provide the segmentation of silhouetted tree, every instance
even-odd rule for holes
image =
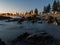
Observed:
[[[47,12],[49,13],[51,8],[49,3],[47,7]]]
[[[59,0],[57,1],[58,7],[58,13],[60,10],[60,4]]]
[[[46,5],[48,6],[44,6],[43,13],[49,13],[51,8],[50,9],[50,4]]]
[[[44,6],[43,13],[46,13],[46,6]]]
[[[52,7],[52,11],[55,11],[53,12],[58,11],[58,5],[56,1],[57,0],[54,0],[54,2]]]
[[[25,15],[29,14],[27,13],[29,12],[25,12]]]
[[[37,14],[38,14],[38,10],[39,9],[35,8],[34,13]]]
[[[31,10],[31,14],[33,14],[33,10]]]
[[[29,13],[29,14],[33,14],[33,10],[32,9]]]

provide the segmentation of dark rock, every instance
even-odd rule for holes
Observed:
[[[27,32],[19,36],[15,39],[14,45],[16,44],[19,44],[19,41],[21,45],[22,45],[26,44],[24,45],[50,45],[55,44],[54,40],[55,41],[53,37],[50,35],[44,32],[39,32],[31,34],[28,34]],[[17,40],[17,43],[16,42]],[[23,44],[23,43],[24,43],[24,44]]]
[[[18,36],[17,38],[12,41],[13,42],[17,42],[23,40],[25,40],[28,35],[30,35],[30,34],[26,32],[24,33],[23,34]]]
[[[21,20],[18,18],[12,18],[14,19],[9,19],[5,22],[13,22]]]
[[[46,16],[45,19],[47,23],[53,23],[54,22],[54,18],[51,16]]]
[[[37,33],[35,34],[29,35],[27,38],[30,43],[40,44],[43,45],[47,45],[55,43],[54,42],[54,41],[53,37],[49,35],[46,33]]]
[[[60,26],[60,20],[59,22],[57,18],[55,18],[55,20],[58,26],[59,24]]]
[[[0,20],[12,19],[11,17],[1,16],[0,15]]]
[[[18,22],[20,24],[26,20],[23,16]]]
[[[6,45],[4,41],[3,42],[1,38],[0,40],[0,45]]]

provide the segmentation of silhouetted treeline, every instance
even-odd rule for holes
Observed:
[[[52,9],[49,3],[47,6],[44,6],[43,13],[49,13],[51,11],[55,12],[56,11],[60,12],[60,1],[58,0],[54,0],[52,7]]]

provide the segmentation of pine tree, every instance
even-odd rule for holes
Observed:
[[[48,4],[47,9],[47,13],[49,13],[51,8],[50,5],[51,4]]]
[[[60,12],[60,4],[59,0],[57,1],[58,7],[58,12]]]
[[[46,13],[46,6],[44,6],[43,13]]]
[[[58,11],[58,5],[56,1],[57,0],[54,0],[54,2],[52,7],[52,11],[55,11],[53,12]]]
[[[37,14],[38,14],[38,10],[39,9],[35,8],[34,13]]]
[[[48,6],[44,6],[43,13],[49,13],[51,8],[50,9],[50,4],[46,5]]]

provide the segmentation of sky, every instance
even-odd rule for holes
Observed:
[[[4,13],[5,12],[22,12],[31,11],[29,10],[37,8],[40,12],[43,11],[43,7],[49,4],[50,3],[52,7],[52,5],[54,0],[0,0],[0,12]]]

